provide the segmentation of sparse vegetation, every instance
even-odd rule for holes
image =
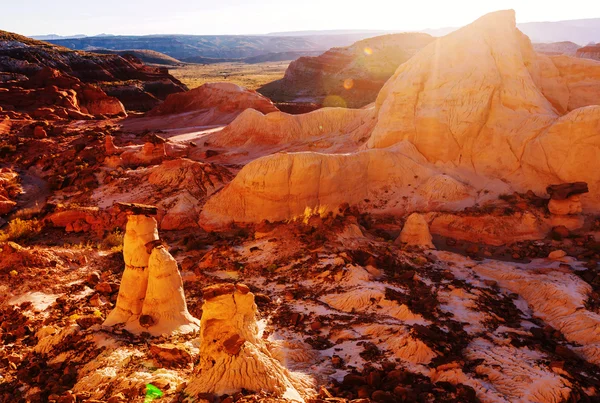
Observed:
[[[17,218],[9,221],[8,228],[0,233],[0,242],[11,241],[24,240],[40,233],[42,226],[40,222],[36,219],[28,220]]]
[[[286,69],[291,61],[285,61],[281,62],[269,62],[254,64],[238,63],[196,64],[191,64],[179,67],[173,67],[169,69],[170,73],[185,84],[191,89],[202,85],[208,82],[230,82],[244,87],[250,89],[255,90],[270,82],[283,78]]]
[[[101,246],[105,249],[109,249],[116,252],[122,251],[124,234],[118,229],[107,235],[104,239]]]

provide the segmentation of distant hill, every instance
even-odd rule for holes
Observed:
[[[98,49],[93,52],[101,54],[116,54],[123,57],[131,56],[135,57],[140,60],[146,64],[150,64],[170,66],[174,66],[182,64],[182,62],[174,58],[162,53],[156,51],[144,49],[124,50],[118,50]]]
[[[322,51],[292,51],[288,52],[274,52],[246,58],[218,58],[194,57],[185,59],[182,61],[188,63],[207,64],[228,63],[235,62],[251,64],[280,61],[294,60],[303,56],[316,56],[324,52]]]
[[[323,33],[319,30],[303,36],[285,35],[242,36],[225,35],[207,36],[181,35],[121,36],[101,36],[65,39],[53,39],[48,42],[73,49],[91,51],[102,49],[118,51],[125,50],[140,50],[145,49],[159,52],[184,62],[205,63],[210,63],[210,59],[227,59],[220,62],[232,61],[271,54],[270,58],[275,57],[282,57],[286,53],[298,53],[294,58],[304,55],[324,51],[333,47],[349,46],[357,41],[379,35],[381,31],[371,31],[340,33]]]
[[[305,38],[293,37],[247,36],[201,36],[179,35],[160,35],[158,36],[126,36],[90,37],[75,39],[67,39],[51,40],[52,43],[72,49],[94,51],[99,49],[118,50],[131,50],[146,49],[156,51],[167,55],[179,60],[183,60],[195,57],[222,58],[232,58],[236,59],[257,56],[268,53],[273,53],[295,51],[314,51],[327,49],[316,42]]]
[[[80,34],[80,35],[63,36],[54,34],[50,34],[46,35],[39,35],[31,36],[32,40],[33,39],[44,41],[62,39],[83,38],[87,37],[87,35]]]
[[[297,36],[301,37],[308,36],[320,36],[343,35],[360,35],[377,36],[391,33],[395,33],[397,31],[373,30],[357,30],[347,29],[345,30],[313,30],[299,31],[279,32],[269,33],[265,35],[270,36]]]
[[[576,56],[577,50],[581,47],[577,44],[569,41],[563,41],[565,42],[543,43],[533,43],[534,50],[539,53],[543,53],[549,55],[565,55]]]
[[[517,27],[524,33],[534,42],[553,42],[570,41],[578,44],[583,45],[600,40],[600,18],[592,18],[594,19],[571,20],[552,22],[536,22],[517,24]]]
[[[302,57],[290,64],[283,79],[268,83],[257,91],[269,97],[275,102],[285,104],[286,110],[292,111],[303,104],[313,104],[317,106],[344,106],[356,108],[373,102],[383,85],[393,74],[400,64],[404,63],[420,50],[436,38],[423,33],[403,33],[385,35],[359,41],[348,47],[331,49],[317,57]]]

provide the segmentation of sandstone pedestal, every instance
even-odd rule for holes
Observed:
[[[188,314],[183,288],[182,280],[175,260],[164,247],[160,244],[159,239],[156,220],[152,217],[139,214],[128,216],[123,249],[125,267],[115,308],[107,317],[104,326],[113,326],[119,324],[124,324],[125,329],[133,333],[148,332],[153,335],[190,332],[199,329],[199,321]],[[135,209],[134,205],[133,209],[139,211],[153,211]]]
[[[551,214],[560,215],[569,215],[578,214],[582,212],[582,204],[580,200],[580,197],[575,195],[576,196],[571,196],[566,199],[562,200],[551,199],[548,204],[548,208]]]
[[[271,353],[267,347],[267,342],[260,338],[256,318],[257,309],[253,295],[245,285],[221,284],[205,288],[204,293],[204,301],[200,333],[200,362],[196,367],[185,393],[194,396],[207,393],[218,395],[235,393],[243,389],[254,391],[265,391],[274,393],[278,396],[302,401],[310,392],[311,385],[307,377],[289,372]]]

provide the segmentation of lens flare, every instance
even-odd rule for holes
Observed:
[[[323,106],[326,107],[339,107],[346,108],[347,104],[343,98],[339,96],[335,95],[328,95],[323,101]]]
[[[365,55],[372,55],[373,51],[370,47],[365,47],[364,50]]]
[[[344,81],[343,85],[346,90],[350,90],[354,86],[354,82],[353,79],[349,78],[345,80]]]

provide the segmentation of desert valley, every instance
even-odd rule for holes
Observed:
[[[600,33],[582,23],[560,41],[540,39],[540,24],[517,24],[515,10],[488,13],[464,27],[442,32],[367,32],[218,37],[168,36],[31,37],[0,30],[0,403],[249,402],[360,403],[381,402],[600,402],[600,43],[573,43]]]

